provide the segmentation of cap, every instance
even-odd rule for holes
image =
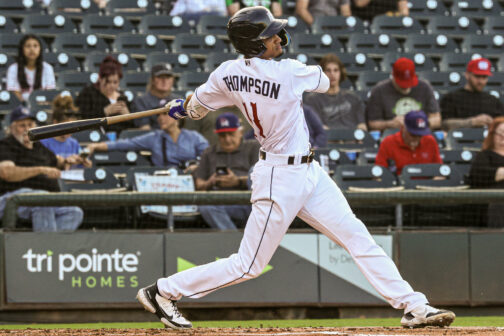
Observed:
[[[163,75],[174,76],[171,65],[168,63],[160,63],[154,65],[151,70],[151,76],[154,77],[162,76]]]
[[[415,72],[415,65],[413,61],[407,58],[403,57],[397,60],[393,65],[393,77],[398,86],[404,89],[414,87],[418,84],[418,78]]]
[[[470,61],[467,66],[467,72],[472,73],[476,75],[479,75],[492,76],[491,69],[491,64],[489,60],[485,58],[478,58]]]
[[[413,135],[422,136],[427,135],[431,133],[428,123],[428,119],[426,115],[423,111],[419,110],[420,111],[411,111],[406,114],[404,118],[404,124],[408,132]]]
[[[215,133],[232,132],[236,131],[241,125],[238,117],[232,113],[227,112],[220,115],[218,117],[216,121],[215,129]]]
[[[33,120],[36,120],[35,116],[32,115],[29,109],[22,105],[20,105],[10,112],[10,122],[11,124],[16,121],[27,119],[29,118]]]

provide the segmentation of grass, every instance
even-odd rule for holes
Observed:
[[[399,319],[395,318],[379,319],[365,319],[325,319],[303,320],[274,320],[252,321],[199,321],[193,322],[194,327],[224,328],[241,327],[245,328],[250,327],[343,327],[356,327],[379,326],[388,327],[395,326],[399,326]],[[26,324],[0,325],[0,329],[24,329],[28,328],[41,329],[57,329],[61,328],[84,329],[119,328],[123,329],[150,328],[163,328],[162,323],[100,323],[78,324]],[[504,327],[504,317],[498,316],[490,316],[488,317],[458,317],[453,325],[457,327]]]

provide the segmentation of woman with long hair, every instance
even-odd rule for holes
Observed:
[[[10,65],[7,72],[7,90],[14,92],[21,101],[26,101],[33,90],[42,89],[46,90],[55,89],[55,79],[53,67],[48,63],[43,61],[42,45],[41,41],[36,35],[28,34],[23,37],[19,43],[18,50],[17,62]]]
[[[482,151],[478,153],[472,164],[470,172],[470,185],[474,188],[479,188],[504,189],[504,117],[496,117],[488,129],[488,133],[482,146]],[[491,227],[504,227],[504,216],[502,210],[503,204],[489,204],[487,215],[487,225]]]
[[[79,109],[83,119],[94,118],[99,118],[130,113],[130,108],[129,103],[126,97],[119,89],[119,84],[123,74],[121,65],[113,56],[107,56],[101,63],[99,71],[99,77],[97,82],[86,87],[81,91],[75,102]],[[125,122],[106,127],[107,132],[114,132],[118,133],[124,129],[134,127],[133,122]]]

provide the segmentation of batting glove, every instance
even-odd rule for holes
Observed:
[[[176,120],[187,117],[187,113],[183,106],[185,101],[184,99],[173,99],[164,106],[169,108],[169,113],[168,111],[169,116]]]

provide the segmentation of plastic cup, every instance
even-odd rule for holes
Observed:
[[[117,137],[117,136],[116,132],[107,132],[106,135],[110,141],[116,141]]]

